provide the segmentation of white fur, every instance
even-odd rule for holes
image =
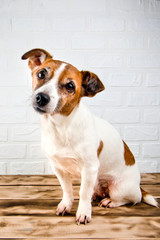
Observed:
[[[143,201],[148,204],[154,206],[158,208],[158,203],[154,198],[152,195],[148,194],[144,197],[143,196]]]
[[[57,113],[53,115],[51,114],[56,108],[60,97],[58,91],[58,80],[62,72],[64,71],[66,64],[62,63],[59,68],[55,71],[53,79],[43,86],[36,90],[33,97],[35,98],[36,94],[40,92],[46,93],[50,96],[51,100],[45,107],[47,114],[41,115],[42,147],[48,157],[52,163],[53,168],[59,180],[63,190],[63,197],[57,209],[57,214],[68,212],[70,213],[74,197],[73,196],[72,183],[71,176],[77,176],[81,178],[80,198],[76,218],[79,223],[91,222],[91,200],[94,193],[101,192],[101,188],[106,189],[106,192],[109,192],[110,198],[105,199],[100,205],[109,205],[111,207],[116,207],[131,202],[135,204],[141,201],[142,195],[140,188],[140,175],[136,164],[127,167],[124,157],[124,144],[118,132],[107,122],[92,115],[90,111],[81,103],[75,107],[68,117]],[[103,142],[103,147],[98,158],[98,149],[100,145],[100,142]]]
[[[63,191],[63,198],[57,210],[60,214],[65,208],[70,212],[73,199],[73,194],[71,184],[71,175],[76,176],[81,176],[80,200],[77,215],[77,220],[82,223],[86,215],[87,217],[87,221],[91,221],[91,199],[97,182],[102,181],[108,182],[111,190],[111,199],[117,202],[124,204],[130,202],[136,203],[141,201],[141,192],[139,188],[140,180],[140,176],[136,165],[130,166],[125,166],[124,153],[124,148],[122,140],[116,130],[107,122],[92,115],[84,105],[81,102],[80,105],[76,107],[68,117],[57,114],[47,117],[43,115],[41,117],[42,141],[42,147],[51,161],[52,161],[55,172],[61,183]],[[101,141],[103,141],[104,146],[99,158],[97,156],[97,150]]]

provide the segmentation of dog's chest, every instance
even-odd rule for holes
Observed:
[[[42,147],[44,151],[50,160],[52,160],[54,166],[73,175],[79,175],[81,171],[82,162],[79,153],[80,152],[76,143],[77,143],[76,135],[74,133],[70,134],[70,132],[64,129],[63,131],[58,131],[53,125],[48,122],[45,126],[46,127],[42,127]]]

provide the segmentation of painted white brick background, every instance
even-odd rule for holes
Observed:
[[[0,174],[47,174],[52,172],[48,161],[42,152],[40,146],[40,136],[39,117],[31,108],[31,77],[26,61],[20,61],[23,53],[33,48],[43,48],[49,51],[54,57],[71,63],[81,70],[89,70],[95,72],[105,84],[106,90],[93,98],[83,100],[95,114],[110,121],[116,128],[132,150],[137,160],[141,172],[160,172],[160,0],[155,0],[0,0]]]

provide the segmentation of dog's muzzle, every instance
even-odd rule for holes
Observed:
[[[50,99],[51,98],[47,95],[43,93],[38,93],[36,96],[36,103],[38,107],[43,107],[49,103]]]

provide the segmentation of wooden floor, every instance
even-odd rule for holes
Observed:
[[[160,239],[160,209],[141,203],[135,206],[130,205],[112,209],[99,208],[96,201],[93,204],[93,215],[92,222],[86,225],[76,225],[75,220],[75,215],[78,204],[79,181],[74,180],[74,187],[75,199],[73,207],[72,214],[68,216],[56,216],[56,207],[60,200],[62,195],[61,188],[57,179],[53,176],[24,176],[18,175],[20,176],[0,176],[0,239],[20,239],[67,239],[124,239],[128,240],[133,239]],[[148,191],[155,196],[160,204],[160,174],[142,174],[142,183],[144,190]]]

